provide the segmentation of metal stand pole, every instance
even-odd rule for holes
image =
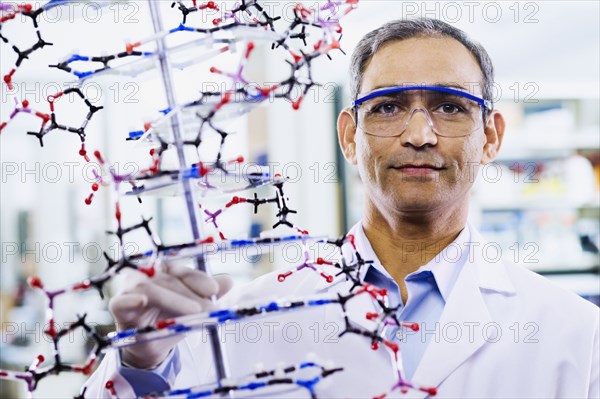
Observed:
[[[163,37],[157,41],[157,53],[160,67],[161,75],[164,86],[167,99],[167,103],[170,108],[174,108],[176,104],[171,71],[166,54],[166,47]],[[208,332],[213,354],[213,359],[216,370],[216,374],[219,384],[222,379],[227,378],[228,374],[227,366],[224,360],[225,356],[223,348],[219,339],[218,330],[216,326],[209,326]],[[183,184],[185,200],[194,240],[201,240],[201,232],[196,218],[194,194],[192,190],[190,181],[186,179],[181,182],[182,186]],[[181,114],[177,113],[174,118],[171,118],[171,125],[178,156],[180,169],[186,168],[186,163],[183,145],[182,122]],[[153,24],[154,31],[159,32],[163,31],[162,23],[159,6],[160,2],[156,0],[148,0],[148,3]],[[196,269],[206,272],[206,266],[203,254],[195,257]],[[211,301],[216,302],[216,297],[213,297]]]

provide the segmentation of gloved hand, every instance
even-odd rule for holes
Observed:
[[[150,278],[136,272],[136,276],[127,276],[123,289],[120,293],[112,298],[109,304],[109,309],[115,320],[119,331],[150,325],[157,321],[184,315],[213,310],[214,306],[209,298],[214,295],[220,297],[230,290],[232,286],[231,277],[223,275],[212,277],[203,272],[180,265],[171,264],[166,266],[164,271]],[[129,346],[121,350],[121,358],[124,363],[129,366],[142,369],[151,369],[156,367],[163,361],[178,342],[183,339],[182,334],[168,339],[152,341],[135,345]]]

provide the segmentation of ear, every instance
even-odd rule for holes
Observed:
[[[357,163],[356,158],[356,144],[355,140],[356,132],[356,124],[354,119],[353,110],[348,108],[341,111],[338,117],[337,123],[338,139],[340,147],[346,160],[350,163],[354,165]]]
[[[505,121],[503,115],[498,111],[494,110],[489,116],[484,131],[486,141],[483,147],[483,153],[481,161],[482,164],[487,164],[493,161],[496,157],[500,149],[503,140],[505,129]]]

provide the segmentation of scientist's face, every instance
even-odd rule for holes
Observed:
[[[357,166],[366,191],[367,201],[380,210],[386,209],[399,212],[429,211],[454,208],[468,201],[468,193],[474,181],[479,165],[493,160],[500,145],[504,126],[502,116],[495,112],[489,117],[486,126],[481,121],[475,130],[463,137],[442,137],[435,134],[427,120],[424,112],[415,112],[410,119],[405,131],[398,137],[383,137],[367,134],[357,122],[352,108],[341,112],[338,122],[338,134],[346,159]],[[459,42],[450,38],[414,38],[401,41],[390,42],[377,51],[365,69],[359,97],[378,88],[408,85],[452,85],[481,98],[482,73],[474,56]],[[421,97],[416,96],[410,106],[425,106]]]

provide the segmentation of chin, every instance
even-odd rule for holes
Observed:
[[[439,208],[438,204],[433,204],[428,202],[420,201],[407,201],[396,204],[395,209],[398,212],[418,212],[433,211]]]
[[[441,205],[438,201],[436,201],[434,196],[426,193],[422,193],[418,195],[397,195],[392,197],[388,197],[386,200],[387,207],[390,208],[396,212],[408,212],[431,211],[438,209]]]

